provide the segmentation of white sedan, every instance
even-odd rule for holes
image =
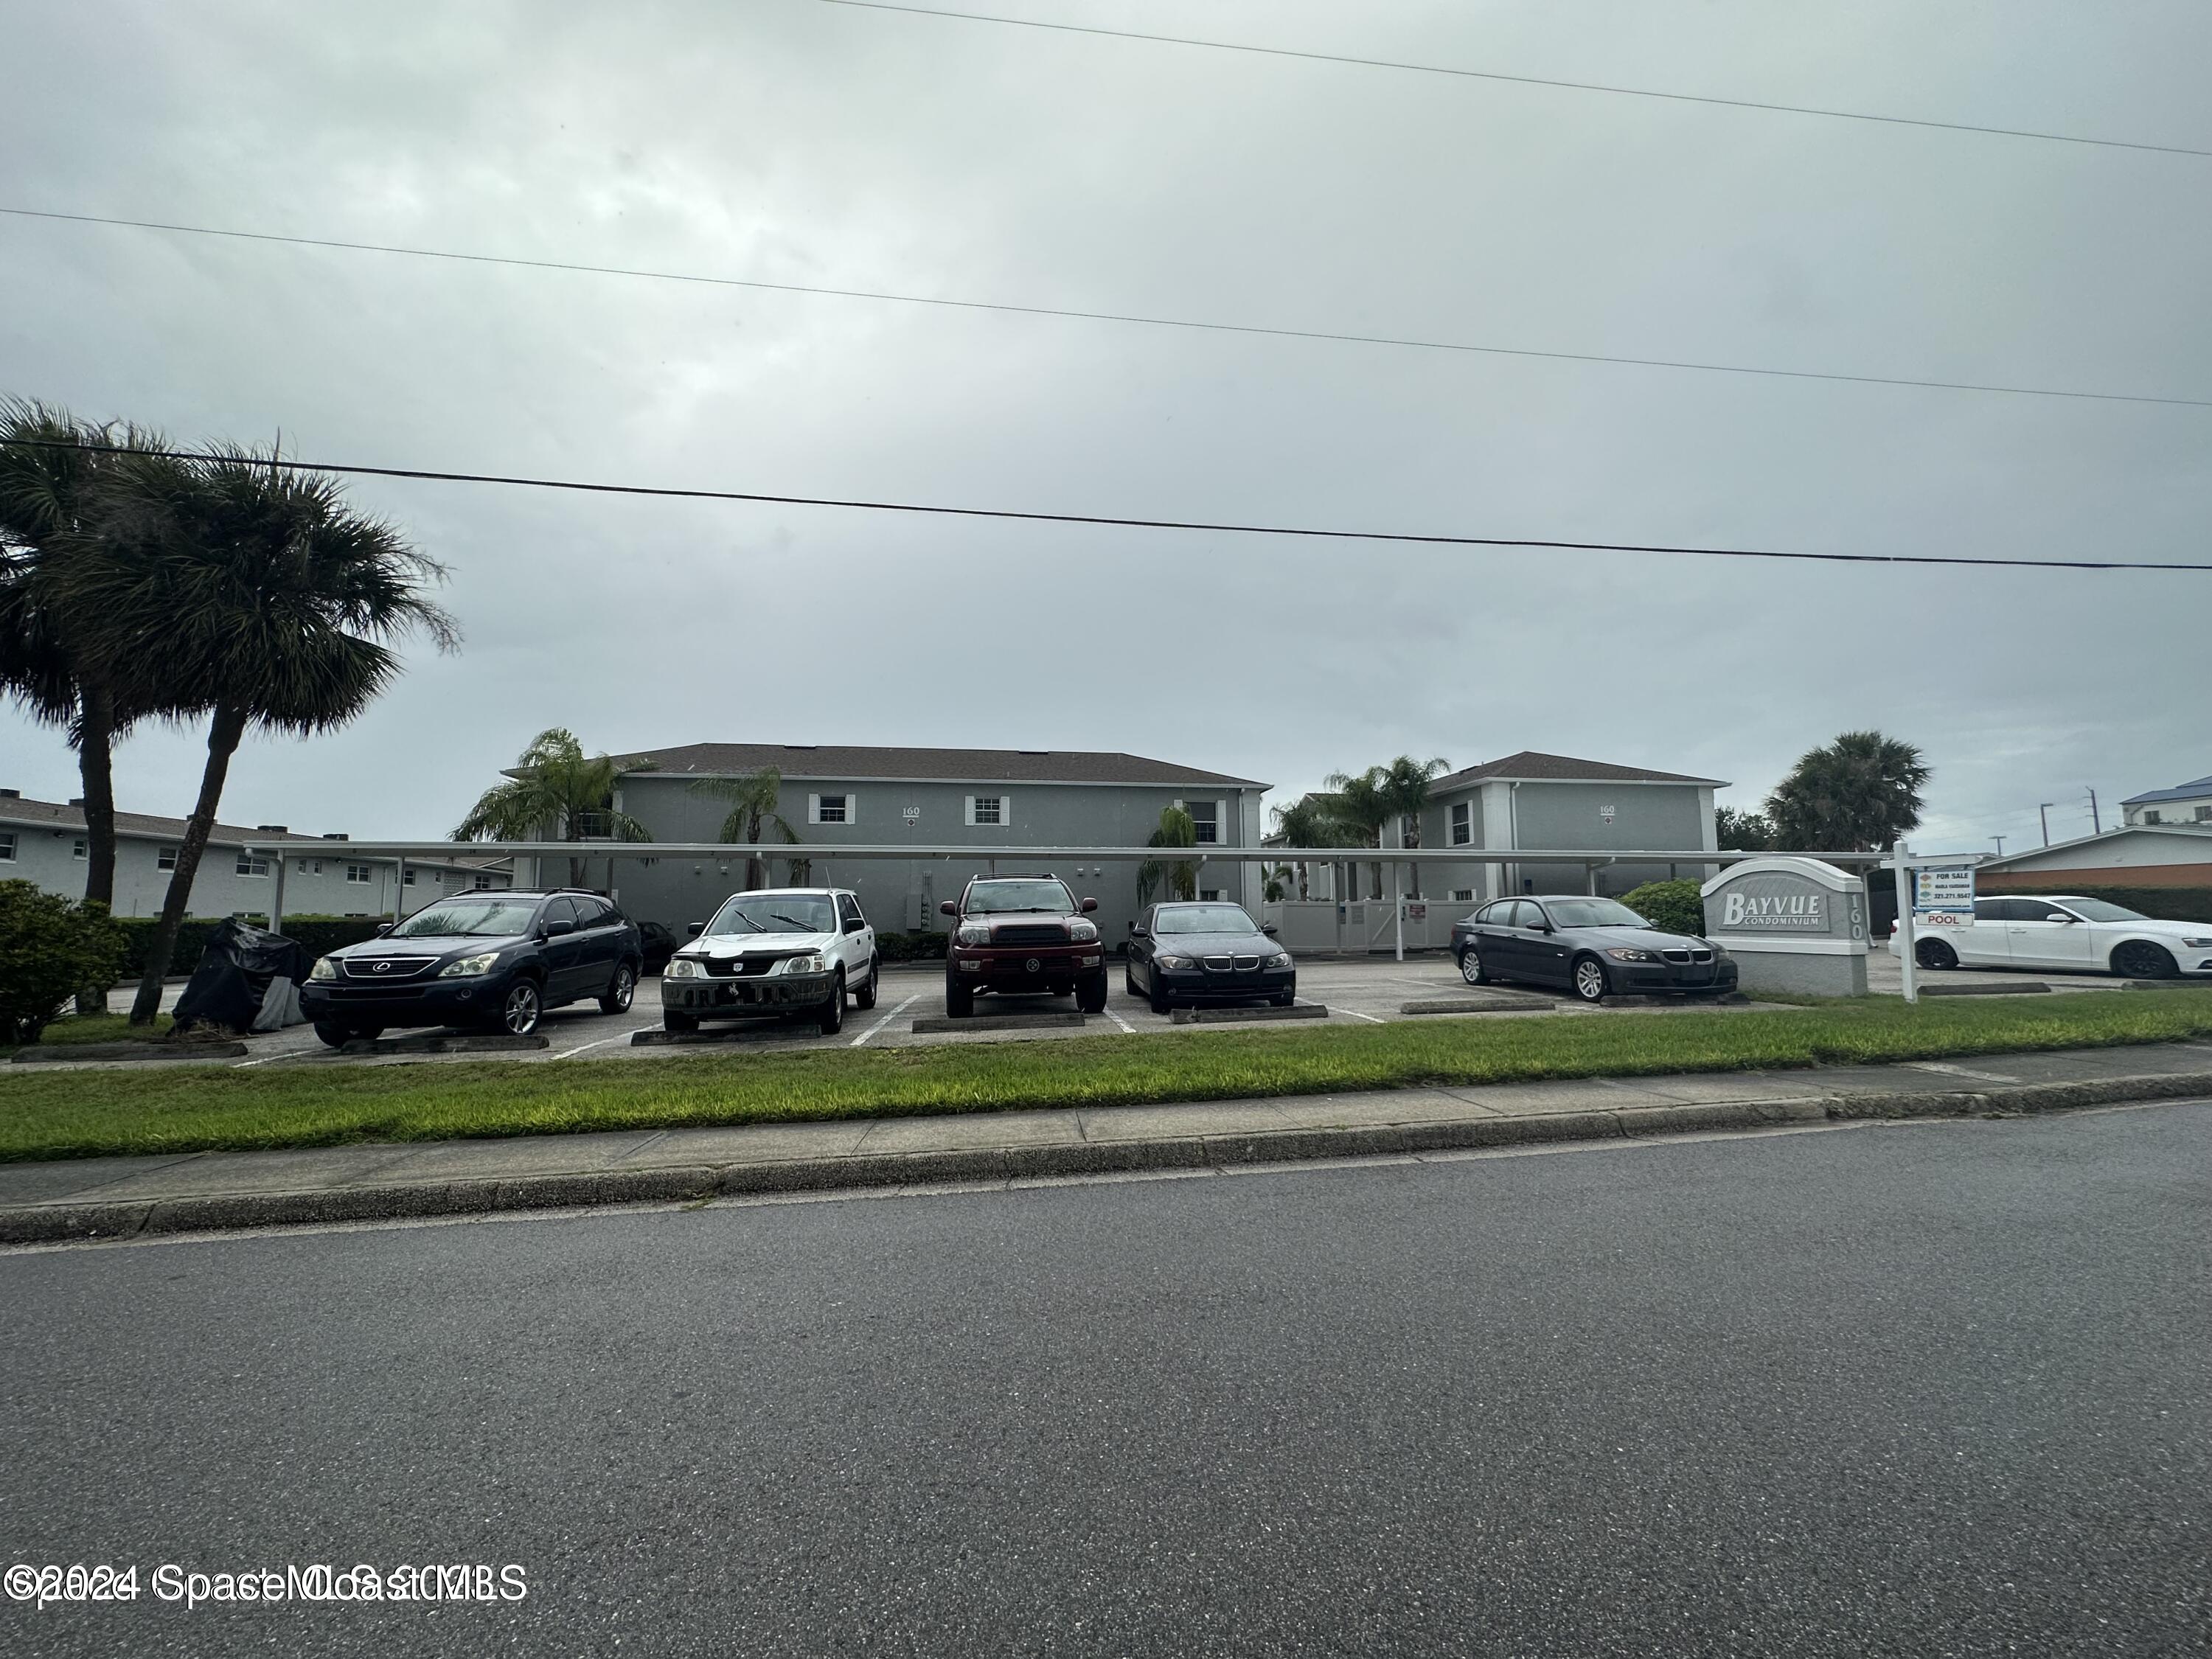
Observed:
[[[2107,970],[2130,979],[2212,976],[2212,924],[2154,920],[2095,897],[2023,896],[1977,899],[1972,920],[1933,925],[1924,917],[1916,928],[1916,960],[1922,968],[2016,968],[2081,972]],[[1893,933],[1888,949],[1899,955],[1901,934]]]

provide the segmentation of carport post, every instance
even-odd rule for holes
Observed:
[[[392,920],[395,929],[404,919],[404,890],[406,874],[406,860],[404,854],[398,856],[396,861]]]
[[[277,859],[269,927],[272,933],[282,933],[284,907],[286,872],[288,860],[281,855]]]
[[[1585,896],[1595,896],[1596,890],[1595,880],[1595,864],[1585,861]]]

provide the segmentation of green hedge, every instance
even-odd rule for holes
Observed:
[[[286,917],[283,932],[316,956],[372,938],[389,918],[301,915]],[[197,966],[211,934],[228,918],[188,918],[181,924],[166,973],[173,976],[189,975]],[[117,918],[126,939],[125,978],[141,976],[158,922],[157,917]]]
[[[888,962],[942,960],[946,957],[950,934],[943,932],[929,931],[906,933],[878,931],[877,939],[878,953],[881,960]]]
[[[1706,931],[1699,883],[1694,878],[1650,882],[1627,893],[1621,902],[1650,922],[1657,930],[1701,939]]]

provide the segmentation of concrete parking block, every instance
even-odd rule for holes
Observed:
[[[1284,1008],[1272,1006],[1180,1008],[1171,1011],[1170,1024],[1176,1025],[1200,1024],[1259,1022],[1303,1019],[1327,1019],[1330,1011],[1324,1004],[1300,1002]]]
[[[1026,1013],[976,1016],[957,1019],[945,1016],[919,1016],[913,1019],[911,1029],[915,1033],[954,1033],[966,1031],[985,1032],[1014,1030],[1054,1026],[1082,1026],[1087,1017],[1078,1010]]]
[[[238,1058],[250,1053],[243,1041],[175,1041],[151,1039],[105,1043],[30,1045],[15,1050],[10,1063],[23,1064],[173,1061]]]
[[[1918,993],[1921,997],[1952,997],[2047,994],[2053,990],[2050,984],[2034,980],[1990,983],[1919,983]]]

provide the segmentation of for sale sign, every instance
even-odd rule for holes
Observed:
[[[1975,896],[1974,870],[1971,865],[1915,868],[1911,872],[1915,924],[1943,927],[1971,926],[1973,921]]]

